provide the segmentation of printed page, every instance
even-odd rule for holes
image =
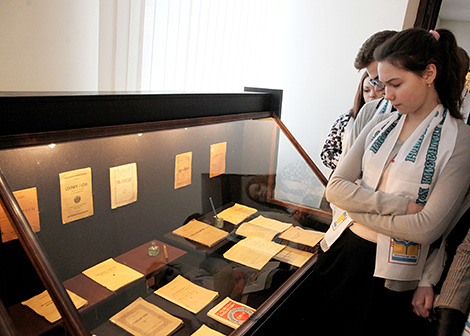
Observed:
[[[138,184],[137,183],[137,168],[136,163],[128,164],[109,168],[110,174],[111,207],[113,209],[132,203],[137,201]]]
[[[227,142],[220,143],[214,144],[210,146],[210,172],[209,177],[211,178],[225,173],[226,165],[226,160]]]
[[[249,267],[260,270],[268,263],[271,258],[282,250],[285,246],[261,238],[253,237],[247,237],[236,244],[223,254],[225,258]]]
[[[179,274],[176,278],[166,285],[153,292],[169,301],[174,303],[186,309],[195,314],[196,314],[200,311],[218,296],[218,293],[195,284],[180,275]]]
[[[176,154],[175,161],[174,190],[191,184],[192,166],[192,152],[189,152],[177,155]]]
[[[175,317],[156,306],[139,297],[135,301],[115,315],[109,319],[110,321],[135,336],[153,336],[157,335],[161,336],[165,336],[169,335],[179,328],[184,322],[180,319]]]
[[[62,318],[54,303],[47,290],[25,301],[20,303],[27,306],[38,314],[42,316],[47,319],[50,323],[54,323]],[[78,309],[87,304],[87,300],[84,299],[72,292],[68,290],[66,290],[74,305]]]
[[[13,192],[13,194],[33,231],[34,232],[39,232],[40,230],[39,212],[38,208],[37,189],[36,187],[20,190]],[[1,241],[5,243],[11,240],[19,238],[18,237],[10,219],[5,211],[3,204],[0,207],[0,219]]]
[[[59,174],[60,186],[62,220],[63,224],[78,220],[93,215],[93,207],[92,184],[91,168],[85,168]]]
[[[190,240],[201,244],[208,247],[211,247],[225,238],[229,234],[225,231],[210,225],[194,219],[189,222],[181,227],[173,231],[173,234],[177,235]]]
[[[229,222],[235,225],[239,224],[248,217],[257,212],[258,210],[253,208],[236,203],[233,206],[226,209],[219,213],[218,217],[220,217]]]
[[[144,275],[137,271],[123,264],[117,262],[110,258],[82,272],[82,273],[98,283],[112,291],[115,291],[120,288],[144,276]]]
[[[325,234],[321,232],[309,230],[305,230],[299,227],[295,227],[293,226],[287,230],[282,233],[279,237],[280,238],[312,247],[322,240]]]

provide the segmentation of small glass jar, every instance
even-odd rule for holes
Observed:
[[[156,242],[152,242],[148,249],[148,255],[151,256],[158,256],[160,251],[159,247]]]
[[[224,222],[223,218],[219,217],[215,217],[215,227],[219,228],[223,228],[224,226]]]

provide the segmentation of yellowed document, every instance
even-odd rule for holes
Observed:
[[[62,222],[64,224],[93,215],[92,179],[91,172],[91,168],[85,168],[59,174],[61,198]]]
[[[188,152],[182,154],[176,155],[175,160],[175,169],[174,186],[174,190],[191,184],[192,166],[192,152]]]
[[[257,212],[258,210],[247,206],[236,203],[233,206],[226,209],[219,213],[218,217],[220,217],[229,222],[235,225],[239,224],[248,217]]]
[[[20,303],[27,306],[38,314],[42,316],[52,324],[62,318],[47,290],[25,301]],[[72,292],[67,289],[67,292],[73,303],[76,308],[78,309],[87,304],[87,300],[84,299]]]
[[[123,264],[117,262],[110,258],[82,272],[83,274],[105,287],[112,291],[115,291],[120,288],[144,276],[143,274]]]
[[[225,231],[210,225],[194,219],[193,220],[173,231],[173,234],[180,236],[187,239],[198,243],[208,247],[211,247],[225,238],[229,234]]]
[[[286,230],[292,226],[292,224],[290,223],[286,223],[273,219],[267,218],[261,215],[250,221],[250,223],[263,227],[264,227],[277,232],[282,232]]]
[[[195,284],[180,275],[179,274],[176,278],[166,285],[155,291],[156,294],[171,302],[172,302],[186,309],[195,314],[196,314],[200,311],[218,296],[218,292],[210,290]]]
[[[14,195],[20,207],[34,232],[40,232],[40,225],[38,205],[37,192],[37,187],[20,190],[13,192]],[[13,227],[13,225],[5,211],[3,204],[0,208],[0,219],[1,241],[6,242],[18,238],[17,234]]]
[[[300,267],[306,263],[313,255],[312,253],[306,251],[302,251],[298,249],[293,248],[289,246],[287,246],[275,256],[274,259],[290,264],[297,267]]]
[[[257,237],[265,239],[270,241],[275,237],[278,232],[252,223],[250,222],[245,222],[247,223],[243,223],[236,229],[236,234],[239,235],[247,237]]]
[[[111,322],[117,325],[131,334],[137,336],[164,336],[169,335],[179,328],[184,322],[180,319],[175,317],[156,306],[139,297],[132,303],[115,315],[110,318]]]
[[[261,215],[246,223],[241,224],[239,228],[237,229],[236,234],[241,235],[247,237],[249,236],[263,238],[268,240],[272,240],[277,234],[286,230],[293,225],[289,223],[284,223],[280,221],[264,217]]]
[[[299,227],[295,227],[293,226],[287,230],[282,233],[279,238],[288,240],[294,242],[313,247],[324,238],[324,233],[316,231],[309,230],[305,230]]]
[[[279,244],[257,237],[247,237],[236,244],[223,254],[225,258],[249,267],[260,270],[277,254],[286,246]]]
[[[137,168],[136,163],[132,163],[128,164],[109,168],[110,178],[111,204],[111,208],[114,209],[137,201],[138,187],[137,172]]]
[[[224,336],[224,334],[210,328],[203,324],[199,329],[192,334],[190,335],[193,336]]]
[[[209,177],[211,178],[225,173],[226,165],[226,158],[227,142],[220,143],[214,144],[210,146],[210,172]]]

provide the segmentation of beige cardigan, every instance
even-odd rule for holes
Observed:
[[[408,199],[401,196],[366,189],[353,183],[360,177],[362,166],[362,158],[364,150],[364,141],[371,128],[378,122],[388,117],[388,115],[378,115],[372,120],[376,121],[367,125],[347,154],[341,160],[336,170],[330,179],[327,187],[326,194],[328,201],[347,211],[352,219],[378,232],[389,236],[424,244],[431,244],[442,236],[460,207],[470,183],[470,128],[463,121],[458,121],[458,133],[456,146],[452,155],[439,177],[425,207],[420,213],[413,215],[405,215]]]

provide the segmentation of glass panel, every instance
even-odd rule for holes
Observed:
[[[311,230],[324,230],[329,220],[329,208],[323,197],[324,187],[272,119],[229,122],[167,130],[10,149],[0,151],[1,168],[12,190],[21,191],[33,188],[25,197],[37,203],[39,218],[37,236],[65,287],[89,302],[79,310],[92,332],[98,335],[115,335],[123,333],[120,328],[109,322],[109,318],[140,297],[182,320],[183,324],[175,335],[191,334],[203,324],[228,335],[233,329],[207,316],[208,310],[228,296],[257,310],[299,267],[273,257],[261,271],[225,258],[223,254],[243,238],[235,232],[241,225],[224,221],[221,226],[228,236],[209,247],[172,233],[194,218],[213,227],[216,221],[213,210],[218,214],[236,204],[247,206],[255,210],[244,222],[261,216]],[[58,323],[52,324],[19,303],[43,291],[17,240],[8,233],[2,220],[2,288],[13,288],[0,294],[3,302],[13,311],[19,311],[12,316],[20,326],[23,313],[36,320],[22,324],[31,335],[53,334]],[[218,292],[218,297],[196,314],[177,306],[152,292],[175,279],[179,274],[193,283]],[[82,273],[110,258],[141,273],[142,277],[118,289],[109,290]],[[280,238],[278,232],[272,241],[313,253],[315,248]],[[34,205],[24,209],[29,220],[34,217]],[[153,241],[159,250],[149,250]]]
[[[325,188],[317,177],[290,142],[286,137],[280,136],[279,143],[276,180],[274,191],[274,199],[313,209],[322,209],[329,211],[324,196]]]

